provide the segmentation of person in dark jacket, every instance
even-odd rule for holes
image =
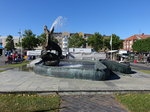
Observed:
[[[150,54],[147,58],[147,65],[149,65],[150,63]]]

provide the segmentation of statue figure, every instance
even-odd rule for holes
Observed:
[[[46,24],[44,27],[44,31],[46,35],[46,40],[43,50],[41,52],[41,56],[42,60],[44,63],[44,65],[49,66],[55,66],[59,65],[60,59],[60,58],[62,55],[62,51],[59,45],[56,43],[52,41],[52,35],[54,31],[54,27],[53,26],[52,30],[49,31],[47,28]],[[50,52],[53,50],[56,52],[54,53]]]

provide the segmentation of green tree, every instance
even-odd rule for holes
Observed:
[[[144,39],[145,41],[144,47],[146,52],[150,52],[150,37],[146,38],[148,39]]]
[[[39,46],[40,44],[40,42],[38,38],[37,39],[35,34],[32,34],[34,33],[30,30],[25,30],[23,36],[22,43],[22,47],[25,49],[30,50],[34,49],[34,48]]]
[[[37,36],[37,37],[39,41],[39,46],[45,47],[44,46],[46,42],[46,35],[47,34],[43,33],[39,36]]]
[[[120,43],[119,46],[120,49],[123,49],[123,41],[125,40],[120,39],[119,42]]]
[[[95,33],[95,34],[91,36],[87,39],[88,45],[92,46],[95,51],[98,51],[102,49],[103,45],[103,36],[101,34],[97,33]]]
[[[148,38],[146,39],[137,40],[133,43],[132,47],[134,51],[141,52],[149,52],[150,50],[150,38]]]
[[[15,50],[14,42],[13,37],[14,36],[8,35],[6,39],[6,46],[5,47],[8,52],[10,50],[11,51]]]
[[[21,47],[21,37],[19,37],[19,39],[18,43],[15,43],[16,48],[17,47]]]
[[[84,47],[86,43],[86,40],[81,36],[77,33],[75,33],[75,34],[71,36],[68,40],[68,44],[70,45],[68,45],[71,49],[71,47],[75,48]]]
[[[43,33],[39,36],[37,36],[37,37],[39,41],[39,45],[43,47],[44,47],[44,46],[46,42],[46,35],[47,34]],[[58,43],[58,41],[55,37],[54,39],[54,36],[52,36],[52,41],[55,41],[53,42]]]
[[[121,48],[123,48],[123,40],[120,40],[120,37],[115,34],[112,34],[112,48],[113,50],[117,50]],[[110,43],[110,39],[111,37],[107,39],[104,39],[104,46],[109,49],[111,49]]]

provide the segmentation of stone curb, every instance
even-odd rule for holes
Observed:
[[[53,94],[68,95],[87,95],[102,94],[118,94],[133,93],[150,93],[150,90],[76,90],[78,91],[74,90],[67,90],[69,91],[65,90],[67,91],[0,91],[0,94]]]

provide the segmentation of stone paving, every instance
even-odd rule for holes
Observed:
[[[60,106],[60,108],[63,108],[59,111],[62,112],[127,112],[127,110],[116,101],[114,96],[112,95],[74,95],[68,96],[69,95],[65,96],[61,96],[62,100],[62,102]]]
[[[8,70],[9,71],[1,72],[0,75],[0,93],[11,92],[34,92],[36,93],[41,92],[46,93],[52,92],[56,92],[61,96],[62,100],[60,107],[60,112],[127,112],[127,110],[118,103],[115,99],[113,95],[106,95],[106,93],[109,94],[111,93],[108,91],[115,91],[119,92],[123,90],[123,91],[127,91],[129,92],[133,90],[149,91],[150,93],[150,88],[149,84],[150,80],[150,75],[137,71],[133,72],[133,74],[129,74],[127,75],[119,73],[115,73],[119,75],[115,75],[110,79],[112,80],[102,81],[92,81],[88,80],[70,79],[51,77],[38,75],[33,72],[26,72],[22,71]],[[101,95],[103,91],[105,95]],[[93,95],[90,94],[95,94]]]
[[[150,90],[149,81],[150,83],[150,75],[137,71],[135,73],[127,75],[121,74],[117,76],[117,75],[112,78],[112,80],[102,81],[81,80],[77,79],[71,79],[59,78],[44,76],[39,75],[32,72],[27,72],[19,71],[7,70],[9,71],[1,72],[0,75],[0,92],[7,92],[26,91],[44,91],[55,92],[64,92],[68,91],[73,92],[77,91],[78,92],[89,92],[93,91],[94,92],[116,90]]]

